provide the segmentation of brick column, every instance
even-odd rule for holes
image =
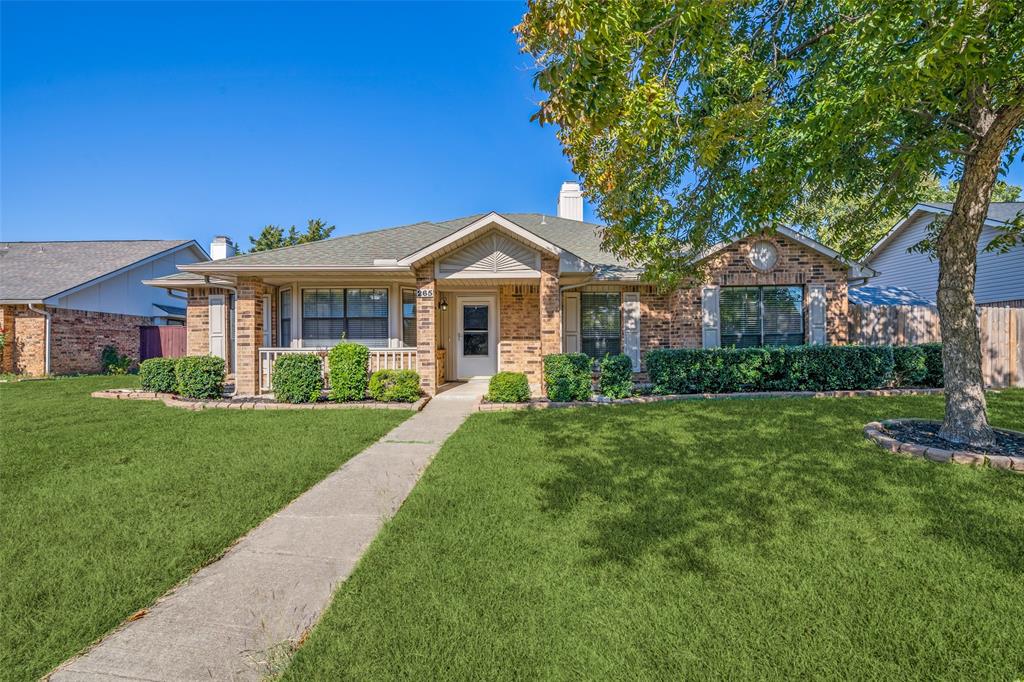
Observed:
[[[561,297],[559,289],[559,257],[544,255],[542,258],[539,296],[540,300],[540,334],[541,356],[561,353],[561,325],[560,321],[561,305]]]
[[[419,293],[428,291],[433,292],[433,296],[418,296],[416,303],[417,349],[416,366],[421,379],[421,387],[424,393],[429,396],[435,395],[437,387],[436,348],[436,310],[437,304],[436,283],[433,272],[433,264],[431,263],[418,269],[416,273],[416,285]]]
[[[236,395],[256,395],[259,391],[259,348],[262,342],[262,325],[264,285],[261,281],[254,279],[242,279],[238,281],[236,305],[236,370],[235,377]]]
[[[13,307],[9,306],[0,306],[0,328],[4,331],[6,335],[3,348],[0,352],[0,372],[9,374],[14,372],[15,320]]]
[[[187,341],[187,356],[209,355],[209,303],[208,296],[209,290],[205,288],[194,288],[188,290],[188,297],[186,311]]]

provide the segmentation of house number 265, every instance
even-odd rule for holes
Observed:
[[[434,289],[416,289],[416,298],[434,298]]]

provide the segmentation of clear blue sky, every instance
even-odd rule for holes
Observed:
[[[560,182],[573,177],[551,129],[529,122],[536,100],[528,58],[520,54],[512,30],[526,7],[521,3],[410,4],[260,3],[2,3],[2,237],[6,240],[125,238],[195,238],[205,245],[213,234],[226,233],[243,244],[265,224],[304,225],[307,218],[320,217],[338,226],[335,235],[430,219],[440,220],[489,210],[554,212]]]
[[[552,131],[529,121],[537,99],[527,58],[519,53],[511,29],[525,9],[524,3],[398,4],[271,3],[18,3],[0,2],[2,55],[0,86],[0,236],[6,240],[129,238],[194,238],[206,246],[214,234],[226,233],[244,245],[264,224],[303,225],[308,217],[320,217],[338,226],[335,235],[430,219],[438,220],[490,210],[553,212],[560,182],[573,176]],[[1007,179],[1024,185],[1024,167],[1017,159]]]

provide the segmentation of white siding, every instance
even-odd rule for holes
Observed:
[[[204,259],[191,248],[178,251],[129,269],[116,276],[85,287],[68,295],[59,297],[57,304],[61,308],[145,316],[156,315],[153,305],[157,303],[177,307],[185,307],[186,301],[171,296],[167,290],[142,284],[142,280],[153,279],[178,272],[176,265],[193,263]]]
[[[880,273],[867,283],[878,286],[899,286],[908,288],[933,301],[936,296],[938,277],[938,262],[921,253],[908,253],[907,249],[924,238],[926,226],[935,218],[934,214],[923,213],[908,224],[866,264]],[[987,252],[983,249],[1000,233],[994,228],[985,226],[979,241],[977,276],[975,294],[978,304],[1024,298],[1024,246],[1018,245],[1006,253]]]

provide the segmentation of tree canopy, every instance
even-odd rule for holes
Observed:
[[[306,231],[302,233],[298,232],[296,226],[292,225],[287,231],[282,227],[274,225],[266,225],[256,237],[249,236],[251,247],[249,252],[259,252],[299,244],[317,241],[329,238],[335,229],[334,225],[328,226],[322,219],[308,219]]]
[[[1024,103],[1024,16],[1015,1],[899,0],[872,2],[864,0],[780,0],[665,3],[659,0],[533,0],[517,31],[522,47],[537,59],[536,83],[545,95],[534,118],[558,126],[557,135],[606,225],[606,246],[647,268],[653,276],[671,279],[682,267],[679,256],[751,231],[787,223],[814,234],[818,213],[798,210],[803,206],[841,205],[850,209],[834,217],[827,230],[848,252],[862,248],[889,218],[914,203],[923,184],[937,173],[956,178],[979,133],[971,105],[980,104],[994,116],[1009,116]],[[1003,161],[1020,151],[1021,133],[1012,132]]]

